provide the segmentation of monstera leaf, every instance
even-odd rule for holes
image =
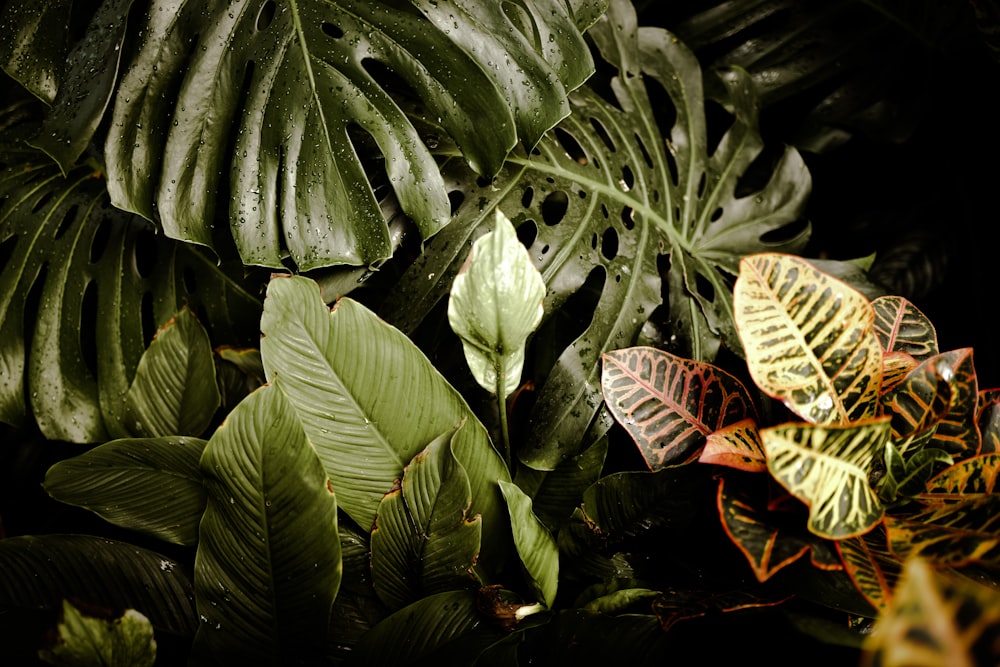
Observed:
[[[762,150],[752,84],[741,70],[724,70],[725,106],[733,120],[716,145],[709,144],[701,70],[690,51],[665,30],[638,28],[632,4],[620,0],[589,30],[604,59],[616,69],[607,98],[586,86],[570,96],[573,114],[540,141],[530,155],[514,154],[491,185],[477,181],[475,174],[451,158],[444,164],[444,176],[458,203],[452,223],[428,244],[424,254],[405,274],[398,290],[381,308],[385,317],[405,331],[413,331],[443,297],[496,204],[513,221],[548,287],[542,330],[570,303],[579,301],[573,327],[555,326],[559,355],[553,367],[535,368],[535,381],[545,380],[530,418],[531,429],[520,459],[532,467],[549,470],[578,451],[580,434],[584,433],[600,407],[600,358],[603,353],[631,345],[661,302],[661,257],[670,256],[669,296],[679,348],[703,351],[697,356],[707,361],[722,339],[734,350],[742,349],[733,321],[730,283],[743,253],[770,250],[797,251],[803,247],[810,230],[795,225],[812,183],[800,155],[791,149],[782,152],[767,182],[747,195],[735,186]],[[665,91],[677,115],[672,125],[660,131],[653,101]]]
[[[0,161],[9,165],[0,172],[0,289],[0,421],[23,425],[32,415],[46,438],[91,443],[131,435],[125,425],[125,396],[144,350],[158,326],[168,321],[186,301],[197,314],[215,343],[250,343],[261,303],[198,250],[156,236],[148,222],[110,207],[100,172],[88,166],[74,167],[64,179],[56,165],[38,159],[42,156],[21,146],[0,149]]]
[[[167,236],[215,247],[214,226],[228,227],[244,262],[280,268],[286,254],[301,269],[338,264],[370,264],[387,258],[391,251],[388,228],[372,185],[386,182],[425,238],[447,223],[451,206],[433,154],[402,107],[421,106],[420,115],[456,141],[473,170],[490,177],[519,138],[528,147],[570,111],[565,96],[593,72],[593,62],[581,32],[605,9],[602,2],[568,4],[559,0],[528,0],[502,5],[461,0],[413,0],[409,3],[306,0],[155,1],[129,11],[128,2],[106,0],[83,37],[93,43],[58,76],[67,90],[97,90],[94,96],[56,96],[56,115],[63,120],[47,123],[41,143],[62,162],[71,162],[83,147],[63,148],[81,128],[80,117],[90,118],[89,137],[101,116],[110,117],[104,153],[113,204],[160,223]],[[49,98],[52,86],[37,83],[55,77],[40,55],[52,57],[46,44],[25,37],[39,12],[49,18],[57,9],[6,13],[7,21],[19,40],[6,58],[8,71]],[[127,16],[133,39],[116,48]],[[114,66],[123,52],[128,54],[116,83]],[[103,73],[100,85],[92,86],[95,69]]]

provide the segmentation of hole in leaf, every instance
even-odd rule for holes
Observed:
[[[92,375],[96,376],[98,371],[98,355],[96,331],[98,319],[98,293],[96,281],[90,281],[84,291],[81,306],[81,313],[79,331],[79,341],[82,360]]]
[[[492,179],[484,176],[479,176],[476,180],[477,187],[484,188],[491,186],[492,182]]]
[[[608,132],[606,128],[600,121],[592,117],[590,119],[590,123],[594,130],[610,152],[616,152],[616,147],[615,143]]]
[[[653,116],[661,136],[665,139],[669,139],[673,127],[677,121],[677,108],[664,87],[654,77],[646,77],[645,83],[650,102],[650,108],[655,110]]]
[[[613,260],[618,255],[619,239],[614,227],[607,227],[602,235],[601,244],[601,255],[609,261]]]
[[[454,216],[464,201],[465,197],[464,193],[458,190],[453,190],[448,192],[448,196],[450,204],[450,215]]]
[[[138,275],[144,278],[149,277],[152,273],[156,265],[157,257],[157,244],[155,235],[150,229],[143,229],[137,233],[133,247],[133,255],[134,269]]]
[[[562,191],[555,191],[546,196],[541,205],[541,210],[543,221],[547,226],[553,226],[562,221],[568,209],[569,200],[567,194]]]
[[[36,213],[40,211],[52,197],[52,191],[49,191],[42,193],[30,210],[32,213]]]
[[[705,100],[705,107],[707,143],[706,150],[708,156],[712,156],[716,150],[723,137],[733,125],[735,121],[735,117],[730,113],[720,104],[713,100]]]
[[[743,198],[759,191],[765,187],[771,178],[775,168],[783,155],[784,147],[773,144],[765,145],[761,152],[751,163],[737,181],[734,191],[734,197]]]
[[[262,31],[268,28],[273,21],[276,7],[276,3],[272,0],[268,0],[261,8],[257,18],[256,27],[258,31]]]
[[[795,238],[807,229],[810,223],[808,219],[798,219],[778,228],[767,232],[760,237],[761,242],[768,244],[776,243],[777,244],[783,243]]]
[[[570,134],[561,128],[557,127],[554,131],[554,135],[559,143],[570,157],[570,158],[582,165],[587,164],[587,158],[586,154],[577,140]]]
[[[601,205],[601,213],[605,219],[609,219],[610,217],[609,212],[606,205],[603,202]]]
[[[0,242],[0,274],[2,274],[8,263],[13,255],[14,250],[17,244],[18,239],[18,235],[14,235]]]
[[[58,227],[54,238],[57,240],[64,235],[66,231],[70,228],[75,219],[78,212],[78,205],[74,204],[65,211]]]
[[[324,34],[335,39],[341,39],[344,35],[343,30],[337,25],[324,21],[321,25],[321,29]]]
[[[152,341],[157,331],[157,324],[155,320],[153,305],[153,294],[148,291],[143,294],[140,306],[141,320],[144,344],[147,348]]]
[[[707,176],[706,172],[702,172],[699,181],[697,189],[697,196],[700,200],[702,198],[704,193],[707,180]]]
[[[625,186],[625,190],[631,190],[633,187],[635,182],[633,173],[628,165],[623,165],[622,170],[622,180]]]
[[[592,249],[596,249],[598,245],[598,236],[595,232],[592,236],[591,241],[591,245]]]
[[[634,218],[634,209],[630,207],[626,206],[622,208],[621,215],[621,220],[624,226],[628,230],[633,229],[635,225]]]
[[[519,242],[527,248],[531,247],[535,241],[538,231],[537,226],[534,220],[528,219],[516,227],[516,234]]]
[[[654,166],[654,162],[641,137],[637,134],[634,135],[636,143],[642,154],[644,160],[648,168],[652,169]]]
[[[90,263],[96,263],[100,260],[107,248],[109,242],[111,231],[111,224],[106,216],[102,218],[95,231],[91,242],[90,251]]]
[[[711,282],[700,273],[696,273],[696,290],[698,294],[710,302],[714,302],[715,289]]]
[[[722,217],[724,211],[722,207],[717,207],[713,212],[710,218],[710,221],[714,222],[718,220]]]
[[[678,169],[675,158],[668,144],[667,149],[664,153],[669,172],[670,181],[675,187],[679,182]]]
[[[394,96],[398,96],[404,100],[419,100],[420,98],[406,80],[400,76],[386,64],[371,58],[364,58],[361,65],[382,89]]]
[[[521,205],[525,208],[529,208],[533,200],[534,192],[533,188],[529,186],[523,191],[521,199]]]

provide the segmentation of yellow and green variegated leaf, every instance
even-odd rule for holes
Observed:
[[[987,389],[979,391],[978,408],[976,421],[981,437],[980,453],[1000,452],[1000,389]]]
[[[905,298],[898,296],[881,296],[870,302],[875,314],[874,329],[884,352],[905,352],[919,361],[939,353],[935,329],[930,321],[924,314]]]
[[[930,374],[929,368],[949,386],[951,395],[948,410],[937,425],[932,436],[924,446],[942,449],[949,453],[957,460],[975,455],[980,451],[981,441],[976,421],[979,394],[977,377],[973,362],[973,353],[970,347],[938,354],[924,361],[912,373],[917,374]]]
[[[880,611],[886,609],[892,598],[892,591],[902,571],[902,563],[888,548],[884,528],[880,527],[864,535],[840,540],[836,544],[846,571],[856,588],[874,608]]]
[[[740,272],[734,288],[734,311],[738,330],[745,349],[749,371],[756,384],[768,394],[784,402],[794,412],[811,423],[845,423],[875,415],[882,371],[882,350],[874,330],[874,313],[867,299],[845,283],[822,272],[798,257],[776,253],[762,253],[742,258]]]
[[[892,352],[884,352],[883,357],[882,380],[880,391],[884,394],[902,382],[911,371],[916,368],[919,362],[910,355],[904,352],[896,351]]]
[[[887,516],[885,522],[887,528],[890,549],[902,559],[918,556],[939,567],[959,567],[972,563],[991,565],[1000,565],[1000,495],[973,496],[969,500],[930,506],[919,512],[902,517]]]
[[[709,434],[738,421],[755,416],[753,402],[742,383],[735,377],[708,363],[683,358],[655,348],[642,346],[618,350],[604,354],[601,384],[607,406],[617,421],[624,426],[639,448],[650,470],[655,471],[668,466],[690,462],[698,456]]]
[[[748,418],[720,429],[708,435],[705,446],[698,460],[702,463],[720,465],[750,472],[766,472],[767,466],[756,421]]]
[[[1000,664],[1000,644],[995,639],[1000,633],[1000,593],[993,589],[964,578],[937,572],[924,561],[916,559],[907,562],[889,610],[881,615],[865,646],[861,667],[887,666],[934,667],[944,665],[967,666]]]
[[[928,481],[924,494],[920,496],[920,501],[927,503],[939,503],[967,499],[995,494],[1000,494],[997,484],[998,474],[1000,474],[1000,453],[990,452],[955,463],[939,473]]]
[[[809,553],[813,565],[821,569],[837,569],[842,566],[830,543],[804,531],[788,529],[788,523],[779,513],[760,506],[759,494],[755,494],[737,478],[722,476],[719,480],[717,503],[724,530],[732,542],[746,557],[758,580],[763,582],[769,579],[778,571]]]
[[[818,535],[831,539],[842,539],[866,533],[874,527],[884,514],[884,508],[867,480],[875,456],[882,453],[890,433],[888,419],[880,418],[844,426],[830,425],[788,424],[761,430],[769,471],[789,492],[809,506],[809,530]]]

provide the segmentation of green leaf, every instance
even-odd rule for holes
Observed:
[[[57,610],[62,598],[70,598],[108,609],[135,609],[148,618],[155,628],[188,637],[195,633],[196,619],[191,582],[183,567],[172,559],[155,552],[126,543],[85,535],[54,535],[18,536],[0,540],[0,608]]]
[[[554,604],[558,586],[559,564],[559,550],[552,535],[531,510],[532,500],[513,483],[501,481],[500,487],[509,510],[515,545],[533,590],[541,603],[551,609]]]
[[[133,382],[125,398],[126,406],[125,425],[136,436],[162,437],[172,435],[201,435],[208,427],[220,403],[212,348],[207,333],[189,309],[185,307],[173,318],[162,326],[147,350],[140,359]]]
[[[542,523],[554,532],[567,522],[577,507],[584,491],[598,480],[604,465],[608,450],[608,439],[605,434],[577,455],[562,462],[551,472],[539,471],[521,466],[514,481],[521,490],[532,498],[532,510]]]
[[[0,68],[42,101],[51,104],[60,86],[66,61],[67,45],[71,0],[49,0],[39,3],[6,2],[0,15],[0,33],[6,36],[0,44]]]
[[[38,151],[2,151],[0,161],[9,165],[0,172],[0,246],[8,260],[0,270],[0,357],[0,421],[21,425],[33,418],[46,438],[91,443],[133,435],[124,427],[125,396],[147,343],[145,329],[168,321],[186,303],[190,304],[217,343],[251,343],[247,324],[258,320],[260,303],[202,254],[189,247],[155,235],[151,226],[108,205],[105,187],[91,167],[76,167],[65,180],[49,159],[40,164]]]
[[[371,535],[371,567],[373,584],[382,601],[392,609],[398,609],[430,594],[474,586],[477,582],[472,570],[480,551],[482,518],[468,516],[471,494],[468,476],[450,449],[454,431],[438,437],[413,459],[405,469],[400,488],[390,492],[382,499]]]
[[[408,338],[353,300],[343,297],[331,312],[321,300],[318,286],[304,277],[275,278],[269,285],[261,326],[261,351],[267,376],[272,382],[280,377],[279,391],[283,391],[324,465],[338,495],[338,503],[363,529],[372,526],[381,497],[391,490],[410,460],[436,437],[464,423],[452,442],[453,453],[468,475],[473,497],[469,515],[481,514],[483,521],[483,560],[499,559],[509,539],[505,510],[496,481],[510,479],[505,464],[492,445],[486,431],[466,403]]]
[[[587,519],[598,533],[612,541],[658,529],[676,530],[688,525],[693,516],[695,502],[694,495],[699,481],[691,473],[681,468],[669,468],[656,472],[619,472],[604,476],[583,493],[583,509]]]
[[[510,15],[494,3],[443,0],[402,5],[385,2],[292,0],[232,7],[228,2],[171,2],[157,0],[134,23],[143,38],[124,73],[115,98],[106,150],[110,192],[115,205],[161,222],[167,236],[213,246],[213,226],[220,217],[229,219],[229,230],[244,262],[280,268],[285,254],[302,270],[336,264],[368,265],[386,259],[391,252],[388,229],[373,188],[386,182],[426,239],[448,222],[451,206],[436,161],[403,106],[421,106],[423,116],[456,141],[467,161],[481,174],[491,176],[520,137],[528,147],[570,111],[565,95],[594,71],[589,51],[564,3],[553,0],[520,3]],[[368,177],[370,157],[386,175]]]
[[[314,450],[280,388],[280,380],[255,391],[236,408],[208,442],[201,460],[209,500],[201,525],[195,568],[195,593],[201,621],[192,651],[198,659],[216,664],[240,659],[257,664],[286,664],[290,661],[316,659],[323,654],[331,609],[341,581],[341,556],[335,497]]]
[[[89,667],[95,665],[106,667],[152,667],[156,659],[156,645],[152,626],[147,618],[135,610],[127,609],[119,616],[112,618],[103,618],[86,615],[68,601],[63,600],[62,620],[58,623],[56,643],[53,647],[39,650],[39,658],[49,664],[67,667]]]
[[[889,420],[884,418],[846,425],[829,425],[789,424],[761,430],[769,471],[790,493],[809,506],[809,530],[815,534],[830,539],[842,539],[863,534],[873,528],[883,516],[884,508],[867,481],[875,455],[883,451],[890,434]]]
[[[465,266],[454,281],[448,305],[448,317],[452,328],[462,341],[465,357],[475,380],[485,389],[504,398],[516,390],[520,383],[527,338],[537,327],[542,318],[545,284],[523,245],[518,240],[514,228],[502,212],[496,208],[494,230],[479,238],[474,244]]]
[[[113,524],[177,544],[192,546],[198,541],[198,525],[206,504],[206,495],[199,461],[206,443],[196,438],[165,437],[157,438],[116,440],[97,447],[78,456],[57,462],[47,471],[43,485],[47,492],[58,501],[88,509]]]

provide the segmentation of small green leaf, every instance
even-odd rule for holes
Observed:
[[[156,644],[152,625],[146,617],[132,609],[126,610],[121,616],[114,618],[102,618],[85,615],[70,602],[63,600],[63,617],[58,626],[58,636],[54,647],[39,650],[39,658],[49,664],[64,667],[89,667],[95,665],[106,667],[152,667],[156,659]]]
[[[49,469],[44,480],[45,490],[58,501],[88,509],[113,524],[177,544],[196,545],[198,538],[198,526],[207,501],[199,461],[206,443],[196,438],[166,437],[142,439],[121,439],[104,444],[75,457],[58,462]]]
[[[523,365],[526,340],[542,319],[545,284],[523,245],[519,242],[513,226],[498,207],[495,212],[495,229],[476,241],[465,265],[453,283],[448,306],[448,317],[452,328],[462,341],[466,359],[474,377],[482,387],[494,394],[510,395],[519,385]]]
[[[500,481],[500,487],[510,513],[515,545],[521,560],[530,579],[531,586],[542,603],[549,608],[553,606],[557,592],[559,568],[559,551],[553,536],[542,524],[531,510],[531,499],[513,483]]]
[[[201,435],[209,425],[221,399],[217,388],[213,353],[207,333],[190,310],[185,306],[174,318],[161,327],[153,341],[140,359],[135,378],[126,396],[126,426],[135,436]]]

